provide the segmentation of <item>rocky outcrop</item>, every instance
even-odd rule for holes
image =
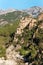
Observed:
[[[22,33],[24,28],[31,22],[32,18],[28,17],[24,18],[24,16],[20,21],[19,28],[18,26],[16,34],[21,34]]]
[[[36,26],[36,24],[37,20],[31,17],[24,17],[26,18],[23,17],[20,21],[19,27],[17,29],[16,34],[20,34],[24,31],[22,30],[29,25],[29,29],[34,28],[32,27]]]
[[[15,64],[15,65],[19,63],[17,62],[21,60],[22,62],[23,58],[19,53],[20,52],[16,52],[14,46],[12,44],[6,51],[6,56],[7,60],[13,60]]]
[[[39,14],[38,19],[39,21],[43,20],[43,12]]]

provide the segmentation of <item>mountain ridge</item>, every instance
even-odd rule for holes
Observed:
[[[38,13],[39,15],[42,11],[43,13],[43,7],[35,6],[32,7],[27,9],[22,10],[18,10],[16,9],[10,8],[6,10],[0,10],[0,15],[6,14],[11,12],[18,11],[25,12],[30,15],[34,17],[38,16]]]

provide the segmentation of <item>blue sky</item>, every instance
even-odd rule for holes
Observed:
[[[21,9],[25,9],[29,8],[33,6],[43,6],[43,0],[0,0],[0,9],[6,9],[10,8]]]

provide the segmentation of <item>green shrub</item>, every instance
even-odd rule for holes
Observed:
[[[24,56],[30,52],[30,50],[26,50],[22,48],[18,51],[20,51],[20,54]]]
[[[0,57],[5,57],[6,49],[2,46],[0,46]]]
[[[31,57],[34,58],[35,58],[35,57],[37,54],[37,52],[34,46],[32,45],[30,46],[31,52]]]

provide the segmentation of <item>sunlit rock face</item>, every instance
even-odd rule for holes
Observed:
[[[41,23],[39,26],[39,28],[43,29],[43,12],[41,13],[40,13],[38,17],[38,21],[42,22]]]
[[[39,21],[43,20],[43,12],[39,14],[38,19]]]
[[[0,65],[17,65],[15,61],[13,60],[4,60],[0,59]]]

